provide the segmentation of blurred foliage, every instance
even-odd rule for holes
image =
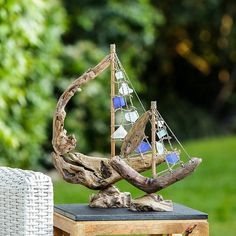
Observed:
[[[65,15],[63,9],[57,1],[35,1],[21,0],[17,1],[11,0],[8,1],[0,0],[0,37],[1,41],[0,48],[0,148],[0,164],[5,165],[24,168],[35,167],[38,163],[39,158],[45,157],[45,151],[43,147],[44,142],[48,142],[47,131],[47,126],[52,115],[55,104],[53,97],[53,88],[56,78],[60,73],[61,63],[57,58],[61,50],[60,36],[63,32]]]
[[[184,0],[175,2],[168,0],[166,1],[152,1],[153,5],[162,11],[165,17],[166,21],[165,25],[159,29],[160,33],[158,38],[156,38],[156,52],[152,54],[152,58],[148,63],[148,67],[143,73],[149,80],[145,81],[150,88],[156,87],[156,90],[150,89],[149,99],[157,97],[160,99],[160,104],[161,110],[168,118],[171,125],[173,123],[176,130],[183,137],[196,137],[207,136],[222,133],[232,132],[235,128],[236,110],[235,111],[236,95],[235,91],[236,79],[236,45],[235,41],[236,33],[235,19],[236,7],[235,1],[221,1],[223,0],[211,1]]]
[[[145,66],[154,48],[154,44],[155,40],[158,35],[158,27],[165,23],[162,13],[156,8],[152,6],[149,0],[130,1],[104,0],[106,1],[85,0],[79,1],[73,0],[72,2],[64,1],[65,6],[69,17],[68,30],[63,38],[65,43],[64,64],[64,75],[71,81],[81,74],[89,68],[97,64],[105,55],[109,53],[109,44],[113,43],[117,43],[117,53],[123,64],[137,91],[148,91],[144,84],[140,84],[136,78],[145,70]],[[109,152],[110,112],[110,77],[109,70],[98,78],[88,84],[79,95],[72,100],[66,126],[70,130],[74,130],[78,138],[79,147],[81,152],[95,151]],[[60,85],[60,93],[69,85],[68,80]]]

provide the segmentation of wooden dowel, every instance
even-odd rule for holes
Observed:
[[[156,120],[155,115],[156,105],[156,101],[152,101],[151,104],[152,121],[151,124],[152,122],[152,175],[154,179],[157,176],[156,171],[156,144],[155,146],[156,142]]]
[[[114,133],[115,129],[115,113],[113,103],[113,99],[115,95],[115,58],[116,48],[115,44],[111,44],[110,46],[111,62],[111,136]],[[115,156],[115,140],[111,138],[111,157]]]
[[[95,66],[86,71],[86,72],[70,84],[63,93],[60,97],[57,104],[53,119],[53,137],[52,142],[55,153],[62,155],[66,153],[70,152],[74,150],[76,146],[76,139],[71,135],[65,134],[67,133],[64,126],[65,126],[64,122],[65,122],[66,115],[65,108],[68,103],[70,100],[75,94],[78,89],[87,83],[91,80],[95,78],[100,74],[109,66],[110,66],[111,61],[110,56],[111,55],[107,56],[100,62]]]

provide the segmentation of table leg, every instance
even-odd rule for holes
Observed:
[[[60,229],[54,226],[53,230],[54,236],[63,236],[63,231]]]

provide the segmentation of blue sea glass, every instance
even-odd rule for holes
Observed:
[[[126,105],[124,98],[121,96],[117,96],[113,98],[113,105],[115,109],[120,108]]]
[[[168,163],[171,164],[175,164],[180,160],[179,155],[178,155],[175,153],[169,153],[171,154],[167,154],[165,158]]]
[[[135,151],[135,152],[139,153],[143,153],[148,151],[152,149],[151,148],[150,144],[144,141],[142,141],[138,147]]]

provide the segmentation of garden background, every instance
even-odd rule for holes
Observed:
[[[0,0],[0,165],[50,172],[54,169],[50,156],[51,151],[52,119],[57,100],[65,88],[76,78],[89,68],[98,63],[109,51],[109,43],[116,43],[119,56],[146,108],[148,108],[151,100],[157,100],[158,109],[179,138],[183,141],[189,154],[203,158],[202,164],[193,176],[162,191],[163,197],[209,213],[210,231],[212,235],[235,235],[236,231],[236,183],[236,87],[236,1],[210,0],[204,1],[194,0],[166,1],[136,0],[105,0],[97,1],[93,0],[67,1],[47,0],[43,1],[31,0]],[[88,154],[98,152],[106,155],[109,151],[109,105],[109,73],[104,73],[99,79],[89,84],[70,103],[67,109],[69,113],[66,122],[67,129],[77,135],[80,152]],[[90,191],[80,186],[73,186],[58,180],[55,184],[55,199],[56,203],[77,202],[87,202]],[[122,180],[118,185],[124,191],[131,191],[134,197],[143,194]]]

